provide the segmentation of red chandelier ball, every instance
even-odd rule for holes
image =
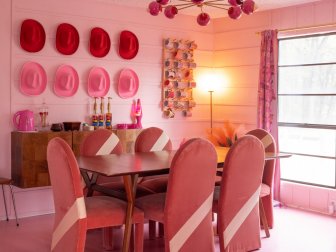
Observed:
[[[242,13],[249,15],[253,13],[256,9],[256,3],[252,0],[176,0],[182,3],[178,4],[171,4],[172,0],[157,0],[149,3],[148,10],[151,15],[156,16],[164,9],[164,14],[167,18],[172,19],[178,14],[178,11],[184,9],[197,6],[201,8],[201,13],[197,17],[197,23],[202,26],[206,26],[210,21],[210,14],[203,12],[203,7],[207,6],[227,10],[229,17],[233,19],[237,19],[241,17]]]

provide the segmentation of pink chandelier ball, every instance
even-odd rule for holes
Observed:
[[[169,5],[165,8],[164,12],[165,16],[170,19],[173,19],[178,12],[178,9],[173,5]]]
[[[160,12],[162,11],[162,7],[161,4],[155,1],[154,1],[150,3],[148,7],[149,13],[153,16],[157,16],[159,13]]]
[[[148,10],[151,15],[156,16],[164,9],[164,14],[167,18],[172,19],[178,14],[178,10],[197,6],[201,8],[201,13],[197,17],[197,23],[202,26],[206,26],[210,21],[210,17],[208,13],[203,12],[202,7],[206,6],[215,8],[226,9],[228,12],[228,16],[232,19],[237,19],[241,17],[243,13],[249,15],[253,13],[256,9],[256,3],[252,0],[192,0],[186,1],[184,0],[175,0],[183,3],[179,4],[172,4],[172,0],[157,0],[149,3]],[[186,4],[187,1],[189,4]]]
[[[204,26],[208,25],[210,21],[210,17],[209,14],[205,13],[201,12],[203,13],[200,13],[197,17],[197,22],[199,25]]]
[[[240,7],[238,6],[233,6],[229,8],[228,13],[229,17],[232,19],[237,19],[241,17],[242,13],[242,11]]]
[[[255,2],[252,0],[247,0],[242,4],[241,8],[244,13],[248,15],[252,14],[255,11],[256,7]]]

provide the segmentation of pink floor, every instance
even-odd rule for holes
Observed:
[[[276,227],[271,232],[271,238],[264,238],[264,232],[261,232],[262,240],[262,248],[258,251],[263,252],[336,252],[336,218],[288,208],[275,208]],[[0,221],[0,252],[45,252],[50,251],[51,236],[53,221],[53,215],[44,215],[42,216],[20,219],[20,226],[16,227],[14,219],[8,222],[4,221]],[[102,251],[101,230],[95,230],[88,233],[86,249],[87,252],[95,252]],[[147,231],[145,237],[144,251],[164,251],[164,244],[162,239],[152,240],[147,240]],[[122,229],[115,231],[115,247],[114,251],[120,251],[122,233]],[[219,251],[219,246],[216,238],[216,251]]]

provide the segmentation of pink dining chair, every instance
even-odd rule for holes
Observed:
[[[52,240],[51,251],[60,251],[77,252],[84,251],[86,238],[86,232],[90,229],[104,228],[123,225],[125,223],[127,203],[118,199],[106,196],[84,197],[80,179],[80,174],[78,165],[75,157],[69,145],[62,139],[58,137],[51,139],[47,148],[47,159],[51,183],[54,197],[55,213],[55,219]],[[143,212],[135,207],[133,215],[133,223],[135,223],[135,251],[143,251],[143,227],[144,219]]]
[[[264,170],[262,179],[262,183],[260,196],[261,200],[259,202],[261,223],[262,223],[264,230],[265,228],[266,237],[270,237],[269,228],[273,228],[274,223],[273,212],[273,181],[275,166],[276,159],[266,160],[265,163]],[[261,129],[254,129],[256,130],[249,131],[246,135],[252,135],[257,137],[262,142],[264,147],[264,151],[272,154],[276,153],[276,146],[275,141],[271,134],[266,131],[267,130]]]
[[[119,139],[116,134],[114,134],[111,130],[103,129],[97,129],[90,134],[86,137],[85,137],[80,146],[80,155],[85,156],[107,155],[110,154],[121,154],[123,151],[121,143]],[[120,177],[111,177],[111,178],[103,176],[98,176],[96,183],[105,187],[112,188],[121,192],[124,188],[123,179]],[[86,195],[90,196],[94,193],[92,191],[88,191]]]
[[[135,152],[147,152],[167,150],[172,150],[172,145],[171,141],[167,135],[162,129],[155,127],[151,127],[145,129],[141,131],[137,138],[135,142]],[[167,188],[168,175],[155,175],[153,176],[149,176],[140,178],[138,184],[138,188],[149,191],[147,193],[152,193],[165,192]]]
[[[164,231],[165,251],[178,251],[182,252],[199,251],[214,251],[214,240],[212,224],[212,206],[214,185],[217,163],[217,154],[212,144],[208,140],[198,138],[189,140],[177,151],[172,161],[169,174],[167,193],[158,193],[141,197],[136,200],[136,205],[144,211],[145,218],[159,222],[164,224]]]
[[[155,127],[151,127],[143,130],[141,132],[138,136],[135,142],[135,152],[147,152],[167,150],[172,150],[172,144],[170,139],[166,133],[162,129]],[[152,176],[147,176],[139,178],[137,188],[137,196],[142,196],[154,193],[166,192],[167,188],[168,179],[168,175],[154,175]],[[153,239],[155,238],[156,230],[156,222],[149,220],[149,230],[150,238]],[[162,224],[159,224],[159,236],[163,236],[163,228]]]
[[[235,252],[255,250],[261,248],[260,233],[259,208],[258,206],[262,175],[264,163],[264,150],[261,141],[253,136],[243,136],[237,140],[230,149],[226,157],[224,164],[221,187],[216,187],[214,197],[213,210],[217,215],[217,228],[219,236],[220,252]]]

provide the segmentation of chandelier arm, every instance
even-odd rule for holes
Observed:
[[[190,5],[189,5],[179,8],[176,9],[180,10],[184,9],[195,6],[192,4]],[[175,6],[177,6],[176,4]]]
[[[224,0],[210,0],[203,3],[204,4],[210,3],[223,2],[228,2]],[[220,5],[231,5],[227,3],[225,3],[227,4],[224,3]]]
[[[186,6],[190,7],[195,6],[195,4],[188,2],[190,3],[178,4],[174,4],[173,6],[177,7],[182,6]],[[165,8],[168,6],[163,6],[161,7]]]
[[[229,10],[229,7],[227,5],[221,4],[222,5],[214,4],[206,4],[206,5],[211,7],[220,9]]]

